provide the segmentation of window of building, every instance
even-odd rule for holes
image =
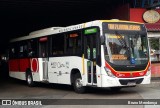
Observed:
[[[150,52],[151,62],[160,62],[160,38],[151,38],[149,39],[150,45]]]

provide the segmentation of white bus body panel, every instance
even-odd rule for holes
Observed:
[[[16,78],[22,80],[26,80],[26,76],[24,72],[14,72],[10,71],[9,74],[10,77]]]
[[[51,57],[49,58],[48,67],[48,77],[49,77],[48,81],[51,83],[56,83],[67,84],[71,84],[70,77],[70,76],[72,69],[78,69],[81,73],[82,71],[82,58],[80,57],[75,56],[72,56],[68,57]]]
[[[130,86],[128,85],[121,85],[119,81],[120,79],[125,80],[132,80],[133,78],[133,80],[137,79],[144,78],[144,79],[141,84],[150,84],[150,75],[141,77],[131,78],[122,78],[110,77],[107,75],[102,75],[102,87],[110,87],[123,86]]]

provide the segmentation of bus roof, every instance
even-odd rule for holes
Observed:
[[[123,22],[130,23],[143,24],[143,23],[128,21],[121,20],[115,19],[111,19],[113,20],[97,20],[84,23],[75,25],[68,26],[66,27],[52,27],[40,30],[34,31],[28,34],[30,35],[26,36],[25,36],[17,38],[11,40],[10,42],[14,42],[24,40],[30,39],[34,38],[41,37],[53,34],[56,34],[69,31],[76,30],[84,28],[93,26],[97,26],[103,22]]]
[[[60,29],[65,27],[51,27],[49,28],[43,29],[31,32],[29,35],[33,35],[38,34],[42,32],[47,32],[53,30],[55,30]]]
[[[143,23],[131,21],[122,20],[116,19],[112,19],[110,20],[99,20],[102,22],[121,22],[132,23],[141,24],[145,24]]]

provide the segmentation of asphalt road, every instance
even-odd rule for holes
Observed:
[[[63,107],[68,108],[85,108],[83,107],[92,108],[141,108],[160,108],[160,105],[126,105],[128,104],[123,105],[114,105],[117,101],[120,102],[124,99],[130,100],[131,99],[156,99],[158,103],[160,100],[160,82],[158,81],[154,81],[149,85],[141,85],[134,87],[128,88],[124,88],[119,92],[113,92],[108,88],[103,89],[99,88],[88,88],[88,89],[87,93],[83,94],[79,94],[75,93],[72,87],[67,85],[46,84],[38,83],[37,83],[35,87],[29,87],[27,86],[25,81],[23,81],[12,79],[9,78],[8,80],[4,80],[0,81],[0,99],[34,99],[32,100],[41,99],[50,99],[48,105],[38,106],[16,106],[16,107],[20,108],[23,107],[31,108],[35,107],[44,108],[54,108],[52,107],[59,108]],[[54,101],[58,102],[57,99],[63,99],[64,101],[67,100],[69,105],[64,105],[61,101],[60,104],[54,105]],[[113,105],[100,105],[96,103],[98,102],[102,102],[102,104],[103,104],[104,99],[106,101],[110,101]],[[80,99],[81,103],[78,103],[78,105],[72,105],[75,100],[76,99]],[[0,106],[1,107],[5,108],[12,107],[10,108],[15,107],[15,106]],[[96,100],[89,102],[91,101],[87,99],[94,99]],[[89,105],[82,105],[84,104],[82,103],[86,104],[88,101]]]

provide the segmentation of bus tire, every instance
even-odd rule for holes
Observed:
[[[79,73],[78,73],[74,75],[74,79],[73,86],[76,93],[85,93],[86,89],[86,87],[84,87],[82,83],[82,79]]]
[[[122,88],[123,87],[110,87],[111,91],[115,92],[119,92]]]
[[[34,84],[33,78],[31,72],[27,72],[29,73],[26,73],[26,80],[27,84],[29,87],[33,87],[35,83]]]

